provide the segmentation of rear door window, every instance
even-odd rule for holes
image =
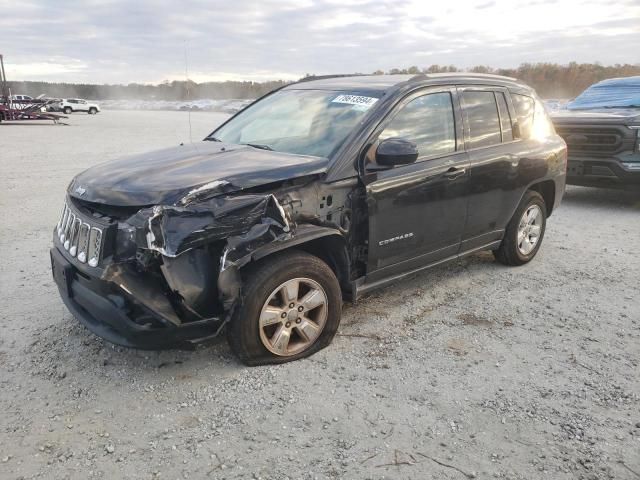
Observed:
[[[500,144],[502,139],[499,115],[495,97],[493,91],[478,91],[468,90],[463,92],[462,97],[462,104],[470,135],[468,147],[469,149],[485,147]]]
[[[500,92],[495,92],[498,108],[502,133],[502,142],[508,142],[513,140],[512,123],[511,117],[509,113],[504,93]]]

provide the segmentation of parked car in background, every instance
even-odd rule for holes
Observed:
[[[23,102],[28,103],[34,101],[33,97],[26,95],[12,95],[10,99],[14,102]]]
[[[53,106],[53,110],[57,111],[61,111],[66,114],[70,114],[74,112],[86,112],[90,114],[96,114],[100,112],[100,108],[98,104],[94,102],[81,99],[62,99]]]
[[[217,335],[226,327],[231,348],[246,364],[282,363],[311,355],[330,343],[339,326],[343,298],[353,301],[370,291],[436,265],[482,250],[491,250],[500,263],[515,266],[531,262],[542,245],[547,219],[560,203],[565,188],[566,144],[555,132],[540,99],[531,88],[511,78],[473,74],[344,76],[297,82],[270,93],[233,116],[198,144],[188,144],[97,165],[76,176],[68,187],[62,214],[54,230],[51,265],[62,299],[74,316],[93,332],[119,345],[142,348],[176,347]]]
[[[566,141],[568,148],[568,160],[567,183],[575,185],[632,189],[640,189],[640,76],[611,79],[594,84],[568,104],[566,109],[553,111],[551,115],[557,131]]]
[[[47,103],[48,99],[44,98],[44,94],[36,98],[26,95],[19,94],[17,95],[11,95],[10,99],[12,104],[14,108],[23,109],[42,104],[43,105]]]

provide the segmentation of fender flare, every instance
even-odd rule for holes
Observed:
[[[346,241],[343,234],[338,229],[310,224],[303,224],[296,227],[295,232],[291,237],[278,241],[268,243],[259,247],[241,259],[234,265],[221,271],[218,277],[217,285],[220,299],[227,311],[232,306],[239,297],[242,283],[240,273],[242,269],[257,261],[265,258],[271,255],[299,245],[303,245],[317,239],[331,237],[338,237],[343,244],[345,254],[346,256]]]
[[[251,255],[251,260],[256,261],[278,252],[288,249],[295,246],[304,244],[317,239],[332,236],[337,236],[347,245],[343,235],[338,229],[310,224],[304,224],[298,226],[295,231],[294,235],[290,238],[282,241],[269,243],[258,248]]]

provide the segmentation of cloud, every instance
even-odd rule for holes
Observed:
[[[279,78],[294,79],[306,73],[324,74],[350,72],[368,72],[415,65],[422,67],[435,63],[464,67],[481,64],[503,67],[516,66],[523,62],[570,62],[634,63],[640,61],[637,51],[629,46],[640,44],[640,4],[635,0],[613,2],[602,0],[514,0],[442,2],[426,2],[422,0],[265,0],[255,1],[187,0],[180,3],[166,0],[118,0],[77,2],[68,0],[0,0],[0,11],[12,13],[0,17],[0,29],[3,33],[2,48],[9,78],[60,81],[124,83],[135,82],[157,82],[184,77],[186,51],[190,75],[195,81],[232,79],[263,80]]]
[[[74,76],[85,72],[88,68],[87,64],[75,59],[68,60],[62,59],[60,61],[50,60],[39,62],[26,63],[14,65],[9,65],[8,74],[13,75],[19,78],[47,78],[52,75],[69,75]]]

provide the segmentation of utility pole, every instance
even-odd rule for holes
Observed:
[[[4,100],[8,102],[7,83],[6,75],[4,67],[3,56],[4,55],[0,54],[0,101]]]

